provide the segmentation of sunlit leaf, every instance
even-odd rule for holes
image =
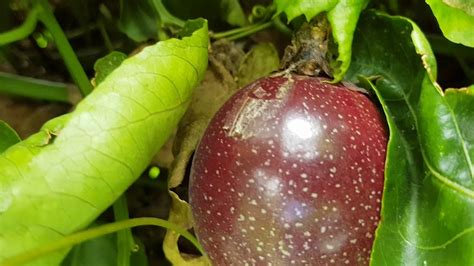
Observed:
[[[43,126],[40,132],[13,146],[0,155],[0,262],[9,257],[59,238],[85,227],[117,199],[131,183],[137,179],[177,125],[188,105],[194,88],[202,78],[207,65],[208,34],[206,22],[201,19],[189,22],[183,31],[193,34],[181,39],[170,39],[144,49],[139,53],[127,59],[104,80],[92,93],[79,103],[73,113],[52,120]],[[37,265],[55,265],[63,258],[64,251],[38,260]]]
[[[473,31],[474,27],[474,1],[470,0],[425,0],[430,6],[435,16],[444,35],[450,40],[467,46],[474,47],[474,35]]]
[[[385,178],[385,186],[382,204],[382,219],[377,231],[372,256],[372,265],[473,265],[474,235],[474,167],[472,162],[474,157],[474,139],[471,132],[474,119],[474,97],[471,90],[449,91],[445,94],[434,81],[432,53],[428,46],[421,45],[424,37],[413,27],[413,23],[407,19],[379,14],[374,12],[366,12],[362,17],[355,35],[353,50],[354,54],[352,64],[347,77],[356,80],[358,76],[379,77],[372,86],[376,92],[386,114],[390,130]],[[368,80],[362,79],[366,85],[371,86]]]

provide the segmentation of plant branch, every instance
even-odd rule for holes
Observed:
[[[16,28],[6,32],[0,33],[0,46],[1,46],[17,41],[21,40],[28,37],[35,29],[37,24],[37,18],[38,8],[35,6],[30,12],[27,17],[23,24]]]
[[[37,0],[37,6],[41,7],[41,10],[38,14],[38,18],[47,28],[50,32],[63,59],[73,79],[78,86],[83,96],[88,95],[92,90],[92,85],[89,80],[77,57],[67,39],[64,33],[51,10],[51,9],[47,0]]]
[[[255,24],[248,26],[231,30],[219,33],[212,34],[211,37],[215,39],[218,39],[225,38],[229,40],[234,40],[245,37],[252,34],[262,30],[268,28],[273,25],[273,21],[267,21],[269,22]]]
[[[0,72],[0,84],[3,84],[0,87],[0,92],[11,95],[26,97],[43,100],[54,101],[68,103],[72,102],[69,98],[69,94],[67,85],[63,83],[47,81],[43,80],[20,76],[12,74],[4,73]]]
[[[131,250],[134,248],[135,244],[132,233],[130,228],[128,228],[117,232],[117,266],[130,266],[130,260]],[[117,200],[113,205],[114,216],[116,221],[121,221],[129,219],[129,215],[127,202],[125,194],[124,194],[117,199]]]
[[[203,249],[195,237],[186,230],[168,221],[162,219],[151,217],[144,217],[142,218],[136,218],[104,225],[100,226],[77,233],[70,235],[58,240],[18,255],[9,258],[1,262],[0,263],[3,266],[23,265],[47,254],[53,253],[53,252],[66,249],[72,246],[83,242],[92,239],[108,234],[120,231],[124,229],[147,225],[163,227],[174,231],[190,241],[202,254],[205,254]]]

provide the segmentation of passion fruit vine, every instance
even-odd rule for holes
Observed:
[[[330,84],[327,79],[289,74],[283,74],[261,79],[240,90],[224,104],[210,123],[196,151],[191,172],[190,187],[190,202],[195,220],[195,232],[214,265],[327,265],[368,265],[375,231],[379,220],[380,206],[382,193],[387,139],[385,124],[379,110],[366,94],[339,84]]]

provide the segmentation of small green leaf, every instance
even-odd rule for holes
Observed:
[[[243,26],[247,24],[248,24],[247,18],[240,5],[238,0],[221,0],[220,3],[221,17],[222,15],[223,20],[227,22],[231,25],[238,26]]]
[[[474,1],[470,0],[425,0],[431,8],[434,14],[445,37],[453,42],[462,44],[467,46],[474,47],[474,36],[473,32],[474,26]]]
[[[287,15],[289,20],[291,20],[299,16],[304,15],[308,21],[322,12],[327,12],[328,19],[332,28],[332,34],[335,42],[338,46],[338,55],[336,61],[331,64],[333,71],[334,81],[341,81],[350,66],[351,58],[351,46],[354,33],[360,13],[366,6],[369,0],[326,0],[322,1],[304,0],[299,0],[295,1],[289,0],[275,0],[278,13],[283,12]]]
[[[107,55],[97,60],[94,65],[95,75],[95,86],[97,86],[114,70],[121,65],[121,64],[127,57],[127,55],[121,52],[115,51],[113,51]]]
[[[18,135],[13,128],[12,128],[5,122],[1,120],[0,121],[0,153],[4,152],[6,150],[11,146],[21,141],[20,137]]]
[[[140,175],[174,130],[189,104],[194,88],[203,77],[207,64],[208,36],[206,20],[198,19],[187,23],[185,27],[192,29],[192,34],[181,39],[170,39],[146,48],[139,53],[127,59],[104,80],[92,93],[79,103],[71,114],[49,121],[40,132],[13,146],[0,155],[0,265],[5,259],[55,240],[85,227],[116,200]],[[65,256],[63,251],[36,260],[36,265],[56,265]]]
[[[218,28],[222,27],[222,22],[226,22],[235,26],[242,26],[248,24],[247,18],[238,0],[163,0],[165,5],[171,13],[184,19],[199,17],[203,17],[209,20],[210,28]]]
[[[449,90],[445,94],[434,81],[436,65],[432,59],[431,49],[426,44],[423,35],[410,20],[400,17],[393,17],[373,12],[365,12],[361,17],[355,36],[353,48],[354,55],[351,67],[347,74],[347,78],[354,80],[362,76],[380,76],[373,85],[367,79],[362,78],[363,83],[375,90],[385,112],[390,130],[390,139],[388,145],[384,188],[381,213],[382,219],[376,233],[371,260],[372,265],[455,265],[474,265],[474,259],[474,189],[474,138],[472,134],[474,96],[471,89]]]
[[[120,18],[118,22],[118,26],[121,31],[125,33],[128,37],[136,42],[141,42],[146,40],[157,36],[158,30],[158,18],[155,13],[153,8],[148,0],[120,0]]]
[[[246,85],[279,69],[280,62],[278,52],[272,43],[260,43],[253,47],[245,56],[242,61],[238,70],[237,76],[238,80],[238,86],[241,87]]]

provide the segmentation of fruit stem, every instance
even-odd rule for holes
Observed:
[[[330,25],[325,15],[321,15],[314,18],[311,22],[303,24],[293,36],[291,44],[285,50],[281,65],[281,69],[285,69],[291,72],[295,72],[298,74],[310,76],[319,76],[321,72],[322,72],[331,77],[332,75],[329,60],[329,51]]]

